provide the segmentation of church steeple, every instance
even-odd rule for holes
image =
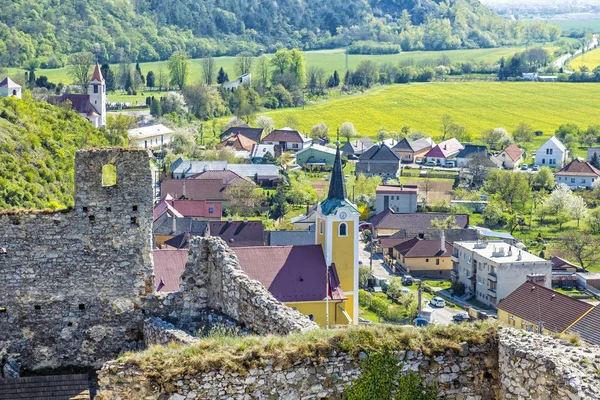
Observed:
[[[330,183],[328,195],[328,200],[342,200],[342,201],[346,199],[346,189],[341,159],[340,147],[340,143],[338,141],[335,159],[331,178]]]
[[[102,82],[104,81],[99,64],[96,62],[91,81],[95,81]]]

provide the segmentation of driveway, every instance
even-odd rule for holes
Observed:
[[[392,271],[388,267],[384,265],[382,255],[375,253],[373,256],[373,269],[372,274],[376,277],[381,279],[388,278],[392,275]],[[370,252],[367,248],[367,243],[360,241],[359,244],[359,261],[361,261],[363,266],[370,266]]]
[[[456,315],[465,311],[455,308],[443,307],[445,308],[435,308],[433,315],[433,320],[434,324],[443,325],[448,325],[453,324],[452,318]]]

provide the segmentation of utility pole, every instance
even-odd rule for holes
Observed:
[[[421,317],[422,307],[422,282],[421,280],[417,280],[418,288],[418,312],[417,316],[420,317]]]
[[[203,136],[204,130],[203,123],[201,123],[200,126],[200,144],[202,147],[203,143]]]
[[[329,295],[329,266],[327,266],[326,269],[326,311],[325,315],[326,323],[326,330],[329,329],[329,309],[328,305]]]
[[[349,69],[349,56],[348,52],[349,50],[349,46],[347,46],[346,49],[346,58],[345,56],[346,71],[350,70]]]

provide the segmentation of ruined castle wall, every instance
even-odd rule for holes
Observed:
[[[75,163],[75,210],[49,213],[41,212],[15,212],[0,215],[0,273],[2,288],[0,292],[0,360],[13,357],[22,362],[24,367],[33,369],[69,365],[96,366],[116,356],[120,351],[137,347],[141,336],[139,326],[142,319],[140,298],[152,292],[151,230],[152,226],[152,180],[148,155],[144,150],[103,149],[77,152]],[[106,164],[114,164],[117,172],[117,184],[109,187],[102,187],[102,167]]]
[[[197,319],[203,309],[208,308],[218,313],[226,315],[257,334],[279,334],[316,329],[317,325],[299,312],[288,307],[276,300],[268,290],[259,282],[251,279],[242,271],[236,256],[223,240],[217,237],[196,237],[191,240],[187,266],[181,278],[181,297],[182,305],[179,317],[180,321]]]

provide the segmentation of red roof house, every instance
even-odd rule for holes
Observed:
[[[428,162],[435,162],[439,164],[448,159],[455,157],[464,147],[456,138],[452,138],[435,145],[430,151],[425,154],[425,156]]]

